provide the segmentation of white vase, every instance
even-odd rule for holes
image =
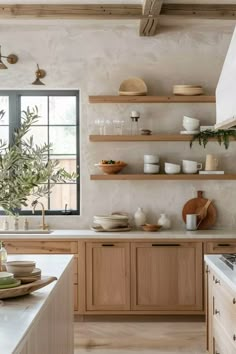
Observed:
[[[160,213],[160,216],[157,222],[158,225],[162,226],[162,229],[170,229],[171,225],[171,221],[170,220],[166,215],[167,214],[162,213],[161,215]]]
[[[134,215],[134,219],[136,227],[139,228],[146,223],[146,215],[143,210],[142,208],[138,208]]]

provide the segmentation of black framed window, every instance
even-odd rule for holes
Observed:
[[[74,172],[79,173],[79,91],[73,90],[0,90],[0,110],[4,110],[5,114],[2,120],[0,120],[0,138],[9,143],[12,142],[14,130],[20,126],[21,122],[21,111],[29,107],[38,107],[38,113],[40,117],[37,123],[33,125],[27,136],[33,135],[34,143],[38,145],[45,143],[54,145],[48,155],[48,159],[55,159],[59,160],[60,166],[64,167],[68,172]],[[68,210],[71,210],[71,214],[79,214],[80,205],[79,204],[80,199],[79,194],[80,191],[79,180],[74,183],[58,183],[52,189],[51,193],[40,200],[44,204],[47,215],[62,215],[66,204]],[[23,207],[19,214],[31,214],[31,203],[33,199],[29,196],[28,207]]]

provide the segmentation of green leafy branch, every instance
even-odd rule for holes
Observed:
[[[75,182],[78,176],[74,173],[69,173],[63,168],[59,167],[59,160],[48,160],[48,154],[53,145],[44,143],[40,146],[34,143],[33,136],[27,138],[27,134],[30,132],[31,126],[37,122],[39,118],[37,106],[22,112],[22,123],[19,129],[14,132],[14,143],[8,145],[0,139],[0,204],[7,214],[14,214],[16,209],[20,209],[22,205],[27,207],[27,201],[29,196],[33,196],[37,200],[42,197],[51,192],[51,190],[56,183],[67,182]],[[4,111],[0,111],[0,120],[4,115]]]
[[[209,140],[213,140],[214,139],[218,141],[219,145],[224,145],[225,149],[228,149],[229,147],[230,142],[230,138],[236,139],[236,130],[208,130],[210,129],[203,131],[198,133],[194,135],[190,143],[190,148],[192,147],[193,143],[193,142],[198,141],[199,145],[203,146],[205,148]]]

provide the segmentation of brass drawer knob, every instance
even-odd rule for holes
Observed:
[[[216,315],[221,313],[220,312],[220,311],[216,309],[215,308],[215,313]]]
[[[220,284],[220,280],[216,279],[215,282],[215,284]]]
[[[233,338],[233,340],[236,341],[236,335],[234,333]]]
[[[233,304],[236,304],[236,299],[234,297],[233,300]]]

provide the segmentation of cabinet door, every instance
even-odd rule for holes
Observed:
[[[132,276],[131,289],[132,289],[131,302],[132,310],[150,310],[177,311],[182,311],[186,310],[193,311],[203,309],[202,278],[202,243],[156,242],[152,243],[132,243],[131,248],[131,272]]]
[[[106,242],[100,243],[92,242],[90,243],[86,243],[86,287],[87,291],[86,300],[87,310],[109,310],[113,311],[120,310],[130,310],[130,258],[129,243],[111,243]]]

